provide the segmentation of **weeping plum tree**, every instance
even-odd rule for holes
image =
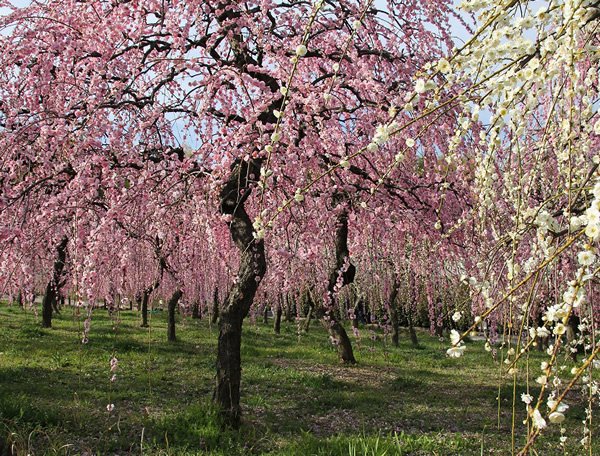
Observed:
[[[75,0],[36,2],[21,10],[1,1],[12,12],[0,18],[0,143],[1,283],[4,290],[22,286],[29,301],[35,288],[37,249],[60,242],[62,223],[68,222],[73,285],[79,299],[92,298],[105,287],[99,270],[111,264],[98,253],[125,243],[115,223],[139,224],[133,202],[157,206],[157,215],[176,214],[199,229],[185,240],[211,237],[231,259],[231,283],[223,310],[215,398],[233,424],[238,423],[241,323],[269,263],[274,273],[287,275],[284,292],[299,292],[308,282],[320,291],[328,289],[331,261],[322,226],[332,228],[331,199],[339,190],[353,196],[354,210],[348,212],[349,245],[353,261],[370,258],[365,242],[409,230],[426,233],[428,249],[446,248],[463,254],[454,271],[470,289],[474,326],[485,320],[490,326],[519,332],[527,346],[552,333],[554,340],[539,378],[540,392],[536,401],[525,395],[529,438],[520,452],[525,455],[548,426],[562,422],[568,412],[563,398],[579,382],[591,398],[598,389],[590,374],[600,347],[595,343],[597,252],[600,228],[597,153],[600,137],[598,114],[598,3],[591,0],[538,2],[464,0],[463,8],[478,17],[482,26],[463,47],[439,59],[453,45],[431,30],[448,31],[447,2],[389,1],[389,11],[379,11],[373,2],[343,1],[292,2],[250,1],[81,2]],[[559,370],[566,324],[574,314],[582,324],[580,343],[586,359],[570,373]],[[507,344],[502,353],[509,374],[515,376],[526,352]],[[448,356],[459,357],[466,351],[460,334],[452,333]],[[593,401],[589,398],[582,444],[590,448]],[[555,302],[540,305],[541,288],[554,289]],[[492,112],[487,127],[479,128],[479,112]],[[534,310],[543,313],[544,321],[533,317]],[[161,231],[158,220],[149,230]]]
[[[390,2],[390,9],[380,11],[372,2],[355,0],[279,3],[269,1],[109,2],[54,1],[36,2],[23,9],[13,8],[0,22],[9,32],[1,37],[0,142],[5,164],[0,172],[3,252],[10,252],[13,240],[21,235],[18,214],[27,209],[30,190],[55,185],[54,193],[38,192],[35,218],[43,234],[51,231],[43,225],[57,219],[72,220],[74,271],[71,287],[77,291],[78,303],[90,302],[111,290],[100,272],[112,270],[108,252],[117,254],[122,285],[128,283],[132,233],[143,232],[149,237],[179,235],[180,264],[200,259],[190,246],[202,238],[229,262],[230,284],[220,311],[215,397],[230,425],[239,425],[241,364],[240,349],[242,325],[267,270],[266,242],[273,245],[274,264],[283,265],[296,253],[284,231],[293,229],[309,255],[297,260],[302,263],[321,253],[311,245],[324,246],[329,235],[322,228],[337,223],[338,232],[350,230],[356,222],[355,203],[366,209],[364,223],[390,208],[400,218],[413,211],[435,221],[443,216],[437,190],[445,185],[449,171],[439,162],[439,152],[447,149],[443,134],[455,126],[456,113],[450,110],[439,115],[437,129],[420,130],[431,123],[418,121],[411,112],[399,110],[416,69],[450,46],[447,2]],[[317,290],[333,290],[352,281],[347,232],[336,241],[336,253],[318,265]],[[355,195],[350,202],[331,208],[331,201],[339,194]],[[425,100],[412,99],[412,110],[426,110]],[[297,291],[295,280],[287,280],[288,296]],[[306,221],[295,220],[296,211],[311,215]],[[410,125],[399,134],[395,129],[403,123]],[[3,253],[3,268],[10,261]]]
[[[462,339],[484,321],[490,329],[488,345],[500,337],[509,342],[502,346],[501,357],[512,385],[517,385],[519,368],[535,376],[540,392],[512,398],[512,454],[526,455],[533,451],[538,437],[550,427],[561,425],[570,411],[565,399],[580,383],[587,409],[582,432],[572,433],[565,427],[561,429],[560,445],[575,435],[584,452],[591,454],[593,405],[598,385],[590,379],[599,349],[595,335],[598,316],[596,276],[599,272],[597,257],[600,188],[598,170],[600,137],[598,68],[600,57],[597,51],[600,14],[599,2],[583,0],[536,3],[513,1],[463,1],[462,8],[478,17],[481,25],[465,45],[426,67],[407,94],[403,108],[413,113],[415,100],[426,101],[426,106],[414,119],[434,118],[453,104],[463,110],[458,129],[449,137],[448,151],[443,158],[449,170],[464,164],[464,138],[472,135],[483,110],[491,113],[487,127],[479,132],[468,153],[473,156],[472,179],[467,182],[474,197],[471,210],[445,218],[439,216],[434,226],[445,239],[460,229],[472,234],[462,242],[463,255],[454,265],[455,276],[469,289],[469,310],[473,323],[464,334],[452,330],[448,357],[461,357],[467,348]],[[528,365],[528,348],[551,335],[546,361],[535,371]],[[562,360],[576,345],[586,352],[586,360],[570,370],[561,367]],[[516,439],[516,409],[520,400],[523,404],[527,437],[521,447]],[[565,341],[568,324],[579,319],[581,334],[574,343]],[[451,319],[460,323],[465,311],[464,303],[456,307]],[[451,93],[453,84],[466,83],[453,97],[442,101],[444,93]],[[411,123],[400,123],[391,136],[405,132]],[[548,289],[552,290],[553,300],[545,299]],[[454,175],[446,183],[459,182]]]

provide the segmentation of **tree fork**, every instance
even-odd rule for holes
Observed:
[[[142,320],[141,327],[148,327],[148,306],[150,294],[156,289],[158,288],[162,280],[163,274],[166,267],[166,260],[161,256],[159,256],[159,275],[153,284],[152,284],[143,290],[142,302],[141,304]]]

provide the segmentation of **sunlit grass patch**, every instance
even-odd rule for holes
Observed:
[[[472,341],[461,359],[447,359],[445,344],[421,331],[419,347],[412,347],[407,333],[402,336],[398,349],[385,342],[382,331],[371,345],[356,350],[357,366],[341,366],[323,327],[315,323],[308,334],[297,332],[297,322],[283,324],[281,334],[274,334],[270,326],[247,322],[243,333],[241,399],[244,415],[240,431],[222,430],[219,414],[210,401],[214,383],[217,331],[206,320],[188,320],[185,326],[178,325],[178,342],[167,344],[165,315],[153,313],[150,328],[140,328],[137,312],[121,312],[119,325],[100,309],[94,312],[88,344],[81,344],[78,319],[66,308],[55,320],[53,329],[41,329],[32,312],[0,306],[0,432],[4,454],[10,454],[10,448],[18,448],[19,454],[93,454],[192,455],[281,454],[482,455],[487,455],[510,454],[513,384],[501,360],[484,351],[482,345]],[[586,414],[576,391],[569,396],[567,451],[577,455],[578,424]],[[564,455],[559,447],[560,427],[550,427],[538,442],[545,455]],[[526,390],[525,371],[518,374],[515,421],[524,420],[526,411],[518,396]],[[111,382],[110,360],[114,356],[119,360],[115,380]],[[514,437],[517,448],[525,442],[520,427]],[[531,352],[531,365],[538,365],[539,353]],[[530,379],[530,393],[539,392],[539,387]]]

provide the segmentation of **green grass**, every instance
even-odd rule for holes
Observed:
[[[347,367],[338,364],[335,349],[319,324],[313,324],[310,333],[298,336],[296,323],[284,324],[280,335],[260,323],[246,322],[244,329],[242,399],[244,418],[240,431],[222,430],[218,410],[211,404],[217,336],[216,329],[205,320],[188,319],[185,325],[178,324],[178,342],[167,343],[165,313],[152,313],[149,328],[140,328],[137,312],[122,312],[118,323],[101,310],[94,310],[88,344],[81,344],[82,322],[68,309],[54,319],[53,329],[43,329],[33,313],[1,304],[0,315],[0,454],[39,455],[190,455],[197,454],[228,455],[263,454],[298,455],[490,455],[511,454],[512,377],[502,375],[500,365],[477,343],[470,344],[465,356],[457,360],[445,358],[446,346],[424,332],[419,333],[421,345],[413,348],[406,333],[397,349],[385,344],[379,331],[376,342],[369,340],[369,330],[362,328],[362,346],[355,352],[359,365]],[[552,424],[535,445],[539,455],[584,454],[577,442],[580,438],[584,407],[576,393],[569,394],[566,452],[558,446],[559,428]],[[117,379],[111,383],[110,360],[113,354],[118,358]],[[522,446],[525,436],[522,424],[516,427],[516,448]],[[516,422],[521,423],[525,416],[523,404],[518,399]],[[539,366],[540,354],[532,353],[532,366]],[[521,377],[516,394],[526,391]],[[114,404],[114,410],[108,411],[107,404]],[[500,392],[500,410],[496,398]]]

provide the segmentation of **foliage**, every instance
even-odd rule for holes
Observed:
[[[592,371],[598,363],[597,243],[600,239],[598,27],[600,6],[592,0],[538,2],[463,0],[459,18],[447,1],[388,1],[386,9],[368,1],[273,2],[253,1],[124,2],[48,0],[17,9],[2,1],[10,12],[0,18],[0,152],[0,290],[35,310],[34,295],[44,289],[74,296],[79,343],[89,343],[92,308],[101,300],[113,313],[115,331],[120,330],[118,304],[169,296],[175,288],[184,290],[184,308],[196,304],[205,310],[212,299],[224,301],[223,310],[221,332],[234,327],[233,367],[223,367],[224,341],[219,347],[219,379],[239,378],[239,332],[252,304],[301,306],[296,297],[309,294],[331,324],[353,314],[362,298],[385,330],[401,321],[411,326],[427,321],[439,338],[450,328],[448,358],[465,357],[471,330],[482,329],[492,361],[498,361],[515,384],[526,373],[527,391],[512,390],[511,453],[527,454],[546,433],[560,432],[578,410],[572,392],[582,391],[586,402],[580,445],[592,454],[592,416],[600,391]],[[449,27],[451,17],[464,22],[470,17],[477,26],[464,45],[454,50]],[[21,412],[51,424],[52,418],[26,406]],[[237,416],[239,383],[219,388],[233,393]],[[49,357],[56,367],[72,362],[55,353]],[[530,355],[534,346],[545,346],[545,360]],[[410,378],[398,377],[398,386],[410,386]],[[519,432],[527,432],[527,440],[518,448]],[[321,378],[336,394],[336,381]],[[30,338],[45,340],[47,334],[32,332]],[[104,354],[119,368],[114,351]]]

